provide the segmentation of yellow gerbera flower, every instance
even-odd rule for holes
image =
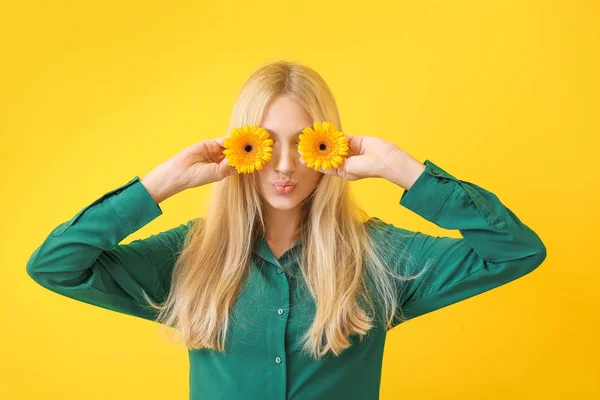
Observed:
[[[313,122],[314,129],[310,127],[305,128],[299,137],[300,141],[298,147],[298,151],[302,153],[301,158],[306,162],[308,167],[314,168],[316,170],[322,169],[327,170],[331,168],[337,168],[345,162],[342,156],[347,156],[349,147],[348,141],[343,132],[339,132],[334,124],[326,121],[322,122]]]
[[[234,128],[231,132],[230,136],[224,140],[224,147],[226,148],[223,152],[228,160],[228,164],[236,169],[240,173],[252,173],[256,170],[261,170],[265,163],[271,159],[271,156],[273,140],[269,139],[269,133],[263,128],[256,125],[250,126],[246,124],[241,128]]]

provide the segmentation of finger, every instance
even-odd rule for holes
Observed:
[[[229,137],[229,135],[227,135],[214,139],[221,147],[224,147],[224,143],[225,139]]]
[[[325,170],[321,167],[317,170],[320,172],[327,175],[337,175],[336,169],[332,167],[328,168],[330,169]]]
[[[229,165],[229,159],[225,158],[221,161],[221,165],[227,170],[228,175],[232,175],[237,174],[237,170],[236,168]]]
[[[356,137],[352,136],[353,137],[349,140],[347,153],[349,153],[343,157],[347,158],[361,154],[361,149],[362,143],[359,136]]]
[[[221,147],[224,147],[224,142],[225,138],[223,137],[218,138],[214,139],[217,144]]]

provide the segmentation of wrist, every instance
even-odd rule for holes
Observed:
[[[161,164],[140,179],[141,183],[143,184],[148,192],[157,204],[178,193],[186,189],[183,184],[179,183],[166,164]]]
[[[410,189],[414,183],[423,172],[425,170],[426,166],[418,160],[402,150],[399,149],[391,154],[384,160],[384,169],[382,177],[392,182],[406,190]]]

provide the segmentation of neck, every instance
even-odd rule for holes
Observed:
[[[300,235],[299,229],[301,224],[302,212],[301,205],[293,209],[285,210],[270,208],[267,214],[265,223],[266,225],[265,239],[272,242],[285,242],[294,243],[299,239]]]

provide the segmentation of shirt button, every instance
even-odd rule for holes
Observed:
[[[280,357],[276,357],[275,360],[276,363],[279,364],[280,364],[282,360],[281,359]]]
[[[280,315],[283,314],[284,310],[282,309],[280,309],[276,312]]]
[[[435,169],[433,169],[432,172],[432,174],[437,175],[440,173]]]
[[[277,272],[279,273],[277,274],[281,274],[283,272],[282,269],[278,268]]]

